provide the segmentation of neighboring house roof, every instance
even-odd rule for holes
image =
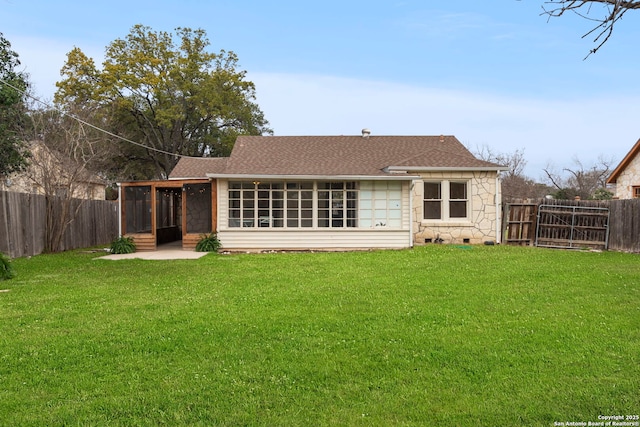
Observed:
[[[610,184],[615,184],[619,176],[627,167],[633,159],[637,156],[640,151],[640,138],[623,159],[620,163],[614,170],[605,183]]]
[[[207,178],[206,173],[222,173],[226,166],[228,158],[203,158],[185,157],[180,159],[180,160],[170,174],[169,179],[202,178]]]
[[[493,163],[477,159],[453,136],[252,136],[239,136],[223,170],[216,169],[220,164],[197,163],[187,158],[181,159],[170,177],[221,176],[239,176],[243,175],[262,176],[274,175],[281,176],[388,176],[393,172],[417,170],[506,170],[506,168]]]

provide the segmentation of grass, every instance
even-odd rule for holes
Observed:
[[[97,255],[80,251],[14,260],[17,278],[0,283],[0,305],[0,425],[25,426],[58,425],[266,425],[311,425],[552,426],[555,422],[598,421],[598,415],[636,414],[640,413],[640,257],[631,254],[558,251],[533,248],[435,245],[400,251],[242,255],[208,255],[198,260],[154,261],[131,260],[111,261],[92,259]]]

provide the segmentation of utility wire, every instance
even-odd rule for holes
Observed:
[[[148,146],[138,142],[136,142],[118,135],[87,122],[69,113],[67,113],[56,107],[48,104],[40,99],[13,85],[0,77],[0,83],[1,83],[17,91],[27,97],[46,107],[54,110],[65,116],[69,117],[81,123],[98,131],[121,140],[152,151],[181,158],[194,158],[198,159],[203,157],[189,156],[170,152]]]

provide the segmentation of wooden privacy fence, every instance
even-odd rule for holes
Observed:
[[[18,257],[37,255],[43,252],[45,247],[46,201],[45,196],[32,194],[5,192],[0,192],[0,252],[4,253],[13,258]],[[106,244],[110,243],[118,235],[118,223],[117,202],[102,200],[85,200],[73,199],[70,211],[78,213],[66,229],[59,250],[67,250]],[[61,211],[63,200],[59,198],[52,198],[54,214]]]
[[[640,253],[640,199],[595,201],[555,200],[544,200],[509,203],[504,205],[503,226],[503,242],[507,244],[530,245],[565,248],[595,248]]]

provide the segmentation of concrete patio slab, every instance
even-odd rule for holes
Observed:
[[[115,260],[130,259],[159,260],[190,259],[198,259],[208,254],[208,252],[199,252],[187,250],[183,250],[180,245],[172,244],[165,245],[160,245],[156,251],[144,251],[127,254],[112,254],[96,258],[97,259]]]

